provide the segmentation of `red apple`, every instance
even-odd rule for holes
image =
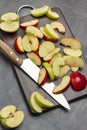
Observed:
[[[87,84],[87,81],[85,76],[79,72],[72,72],[70,76],[72,86],[75,91],[79,91],[85,89]]]
[[[18,36],[15,41],[14,44],[15,50],[19,53],[21,54],[25,52],[24,51],[22,43],[22,38],[19,36]]]
[[[43,85],[47,80],[48,78],[48,74],[45,68],[42,68],[39,73],[38,81],[39,85]]]

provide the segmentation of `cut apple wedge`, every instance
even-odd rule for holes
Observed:
[[[60,17],[58,13],[55,12],[50,9],[49,9],[46,15],[47,15],[47,17],[54,20],[59,18]]]
[[[41,106],[43,108],[50,108],[54,106],[54,104],[43,96],[42,94],[38,92],[38,94],[37,92],[35,96],[36,100],[36,101],[40,107]]]
[[[39,38],[43,38],[43,33],[36,27],[32,26],[28,26],[26,29],[26,33],[33,35]]]
[[[55,40],[58,40],[59,38],[58,34],[54,31],[53,27],[49,24],[46,24],[44,28],[45,33],[50,37]]]
[[[19,28],[19,19],[16,13],[10,12],[7,13],[1,16],[1,18],[0,29],[6,32],[11,33],[16,32]]]
[[[56,22],[52,22],[51,25],[53,28],[54,29],[58,29],[59,32],[65,34],[66,30],[63,24],[60,22],[54,21]]]
[[[69,46],[74,49],[81,49],[81,44],[77,39],[70,37],[64,37],[66,38],[62,38],[60,41],[60,43],[64,45],[65,46]]]
[[[46,14],[47,14],[48,10],[49,10],[49,6],[46,5],[42,6],[42,7],[31,10],[31,12],[32,16],[36,17],[40,17]]]
[[[52,68],[49,63],[45,62],[43,64],[48,73],[51,80],[54,80],[55,78],[55,76]]]
[[[71,66],[71,70],[74,72],[78,71],[79,69],[79,67],[75,67]]]
[[[48,61],[52,59],[53,56],[57,54],[60,50],[60,48],[56,48],[46,56],[42,59],[44,59],[44,61]]]
[[[17,52],[22,54],[23,53],[24,53],[23,45],[22,38],[21,36],[18,36],[15,41],[14,44],[15,49]]]
[[[60,73],[58,77],[62,77],[67,74],[70,70],[70,67],[67,65],[63,65],[65,66],[61,66],[60,69]]]
[[[63,92],[67,89],[68,89],[68,88],[70,84],[70,76],[67,75],[63,77],[60,83],[59,85],[58,83],[58,85],[54,87],[53,92],[55,94],[57,94]]]
[[[27,34],[26,33],[23,37],[23,41],[22,39],[23,43],[23,48],[25,52],[31,52],[32,50],[32,43],[29,42],[29,35]]]
[[[39,85],[43,85],[47,80],[48,78],[48,74],[45,68],[41,68],[40,73],[39,71],[38,81]]]
[[[42,43],[39,48],[39,53],[40,57],[45,57],[46,56],[55,49],[55,47],[54,43],[49,41],[46,41]]]
[[[34,27],[38,26],[39,22],[39,20],[38,19],[34,19],[26,22],[24,22],[20,24],[21,28],[25,29],[26,27],[31,26],[36,26]]]
[[[52,67],[53,71],[55,76],[58,77],[60,74],[60,67],[64,65],[65,65],[64,60],[62,57],[57,57],[54,61]]]
[[[80,57],[82,55],[82,51],[79,49],[66,48],[64,48],[63,51],[65,54],[71,56],[76,57]]]
[[[30,53],[26,53],[26,56],[32,60],[36,65],[40,66],[42,64],[42,60],[40,56],[34,52],[28,52]]]

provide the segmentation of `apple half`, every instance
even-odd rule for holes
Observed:
[[[46,15],[47,15],[47,17],[54,20],[59,18],[60,17],[58,13],[55,12],[50,9],[49,9]]]
[[[68,88],[70,84],[70,76],[66,75],[67,76],[64,76],[59,84],[55,86],[52,92],[55,94],[57,94],[63,92],[67,89],[68,89]]]

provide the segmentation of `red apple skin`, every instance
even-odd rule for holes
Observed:
[[[39,23],[40,22],[36,22],[38,23],[32,24],[29,26],[33,26],[37,27]],[[20,26],[22,29],[26,29],[27,26],[20,25]]]
[[[46,74],[45,72],[43,79],[39,85],[41,86],[46,83],[46,82],[48,78],[48,72],[46,70]]]
[[[48,37],[45,35],[44,34],[43,39],[47,41],[55,42],[58,41],[53,39],[49,37]]]
[[[23,54],[24,53],[24,49],[23,51],[19,46],[18,41],[18,36],[15,40],[14,45],[15,49],[18,53]]]
[[[75,91],[80,91],[86,88],[87,82],[87,80],[85,76],[79,72],[73,72],[73,74],[72,72],[70,76],[72,87]]]

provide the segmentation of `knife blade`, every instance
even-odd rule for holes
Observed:
[[[16,55],[16,54],[4,41],[0,40],[0,49],[9,59],[9,60],[19,67],[29,76],[37,83],[38,83],[38,77],[40,69],[39,67],[32,62],[29,58],[23,59],[22,59]],[[68,110],[70,110],[70,106],[64,95],[62,94],[63,93],[59,94],[56,95],[52,93],[53,87],[56,85],[52,82],[50,83],[46,83],[40,87],[44,89],[42,90],[44,90],[57,102],[62,106]]]

